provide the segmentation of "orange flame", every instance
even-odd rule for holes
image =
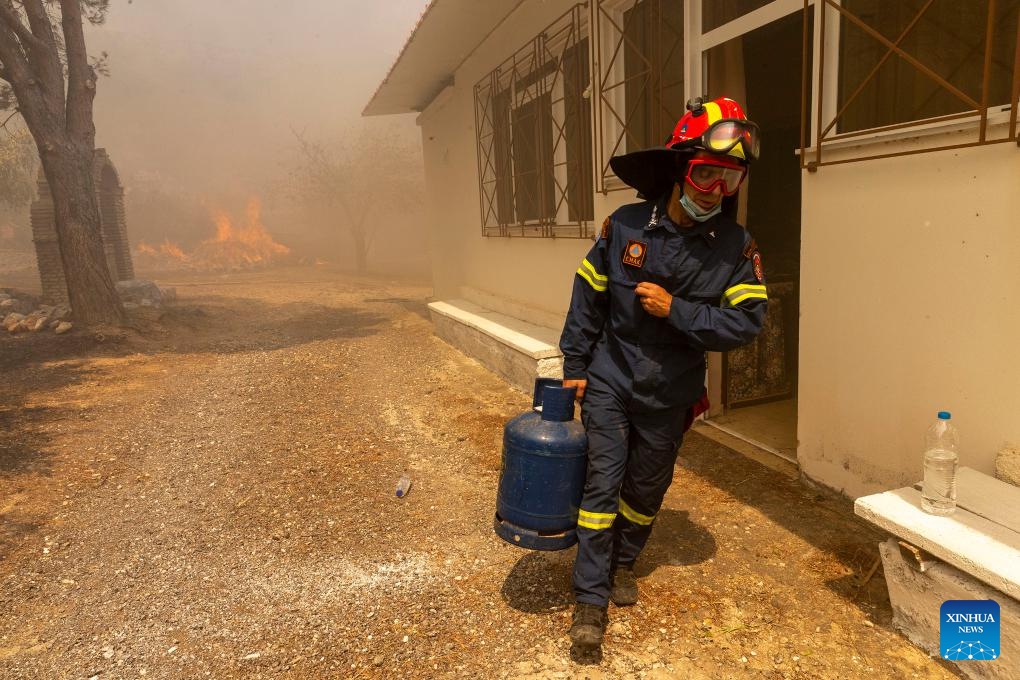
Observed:
[[[241,269],[268,264],[289,254],[291,249],[273,240],[261,219],[261,205],[257,197],[251,197],[246,207],[244,224],[235,224],[229,214],[221,209],[214,210],[211,215],[216,228],[216,237],[201,242],[192,253],[185,253],[178,245],[167,238],[158,247],[140,241],[136,247],[138,255],[149,257],[151,266],[176,268],[184,265],[190,268],[208,270]]]
[[[261,205],[258,197],[252,197],[248,202],[245,213],[245,223],[236,225],[230,215],[220,208],[213,212],[213,218],[216,228],[216,237],[205,241],[193,255],[206,266],[212,268],[235,268],[267,263],[291,252],[289,248],[273,240],[261,220]]]
[[[167,256],[180,260],[186,260],[187,256],[177,244],[165,238],[163,243],[157,247],[142,241],[138,243],[136,248],[138,255],[157,256],[161,254]]]
[[[217,231],[216,237],[205,243],[216,242],[225,242],[234,240],[232,221],[229,215],[222,210],[216,210],[213,215]]]
[[[171,256],[178,259],[186,259],[187,257],[181,248],[176,244],[172,242],[167,238],[166,238],[160,247],[160,252]]]

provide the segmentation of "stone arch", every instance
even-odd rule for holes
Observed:
[[[96,149],[94,158],[93,171],[101,220],[103,243],[111,275],[115,281],[129,280],[134,278],[133,266],[127,232],[124,204],[124,192],[117,172],[104,149]]]
[[[95,149],[93,164],[93,176],[100,216],[102,242],[111,277],[116,281],[134,279],[134,272],[127,232],[124,204],[124,193],[118,174],[105,149]],[[55,225],[55,212],[50,191],[44,175],[40,168],[38,183],[38,198],[31,206],[31,221],[38,266],[44,299],[51,303],[68,302],[68,296]]]

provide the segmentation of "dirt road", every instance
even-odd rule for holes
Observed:
[[[577,665],[568,654],[571,552],[535,554],[501,543],[491,530],[502,426],[531,400],[433,336],[425,305],[430,288],[416,283],[345,277],[336,272],[308,268],[177,281],[178,305],[137,319],[138,332],[0,339],[0,678],[273,678],[378,677],[579,678],[955,678],[892,630],[881,571],[861,588],[861,577],[874,562],[878,537],[853,519],[846,505],[825,500],[792,479],[692,432],[683,448],[674,483],[638,571],[642,602],[629,609],[612,608],[605,654],[599,665]],[[410,495],[397,500],[392,487],[405,469],[414,480]]]

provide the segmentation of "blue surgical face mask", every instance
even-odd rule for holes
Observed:
[[[685,192],[681,191],[680,203],[690,217],[697,222],[705,222],[721,212],[722,208],[722,200],[712,208],[706,211],[688,198]]]

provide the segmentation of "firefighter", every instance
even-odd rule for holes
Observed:
[[[579,543],[573,575],[576,602],[570,634],[574,649],[581,653],[600,650],[607,621],[608,602],[621,606],[634,604],[639,596],[633,565],[645,544],[673,474],[678,447],[693,418],[708,407],[704,388],[707,351],[727,351],[752,342],[761,329],[768,304],[761,258],[754,240],[734,219],[736,195],[759,148],[759,131],[733,99],[692,99],[666,145],[611,158],[611,166],[618,177],[637,190],[642,202],[623,206],[607,218],[595,243],[577,270],[560,346],[564,359],[564,386],[575,386],[588,439],[587,478],[578,518]]]

